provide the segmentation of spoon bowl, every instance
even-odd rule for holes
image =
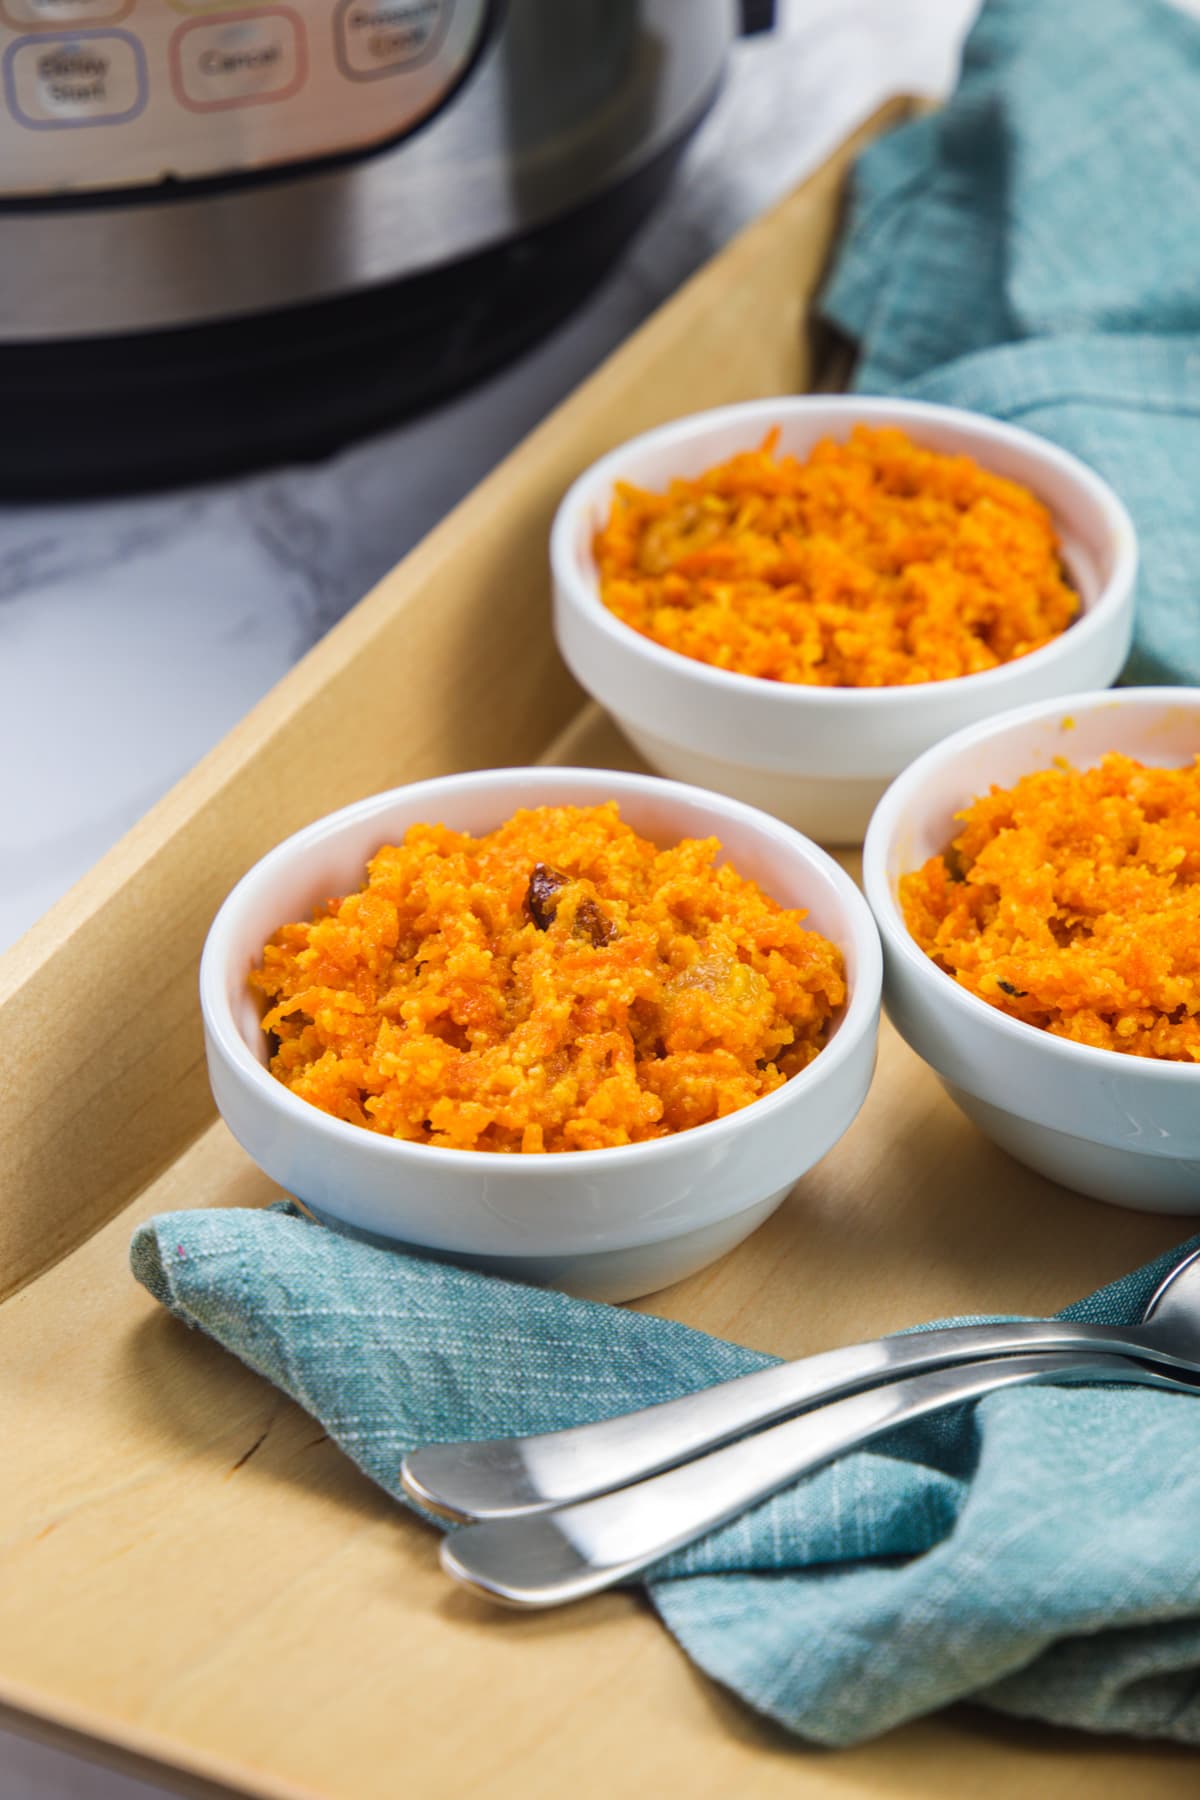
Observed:
[[[1152,1295],[1144,1310],[1145,1338],[1160,1341],[1160,1348],[1173,1350],[1182,1359],[1200,1361],[1200,1246],[1168,1272]]]

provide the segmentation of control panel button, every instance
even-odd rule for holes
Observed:
[[[336,54],[343,73],[355,80],[366,80],[399,73],[428,61],[441,48],[455,0],[340,0],[335,21]]]
[[[130,11],[134,0],[0,0],[0,17],[21,28],[38,27],[61,30],[82,23],[110,23],[118,21]]]
[[[173,9],[179,12],[188,14],[205,13],[210,14],[244,9],[244,0],[167,0]]]
[[[36,130],[120,123],[135,117],[146,103],[145,59],[138,41],[123,31],[100,31],[53,38],[44,35],[20,37],[11,44],[4,58],[4,83],[9,106],[20,123]]]
[[[211,111],[285,99],[297,92],[305,78],[304,27],[299,17],[286,8],[260,8],[210,20],[199,20],[179,28],[171,41],[170,56],[173,82],[180,101],[194,111]]]

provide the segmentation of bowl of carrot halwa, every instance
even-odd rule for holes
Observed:
[[[557,642],[568,665],[656,770],[757,804],[823,842],[857,843],[885,786],[905,765],[942,737],[1013,706],[1107,684],[1118,675],[1130,643],[1137,544],[1128,514],[1108,485],[1075,457],[1029,432],[956,408],[854,395],[789,397],[752,402],[680,419],[621,445],[579,477],[559,507],[551,536]]]
[[[864,883],[884,944],[886,1005],[894,1023],[971,1119],[1011,1154],[1062,1184],[1110,1202],[1147,1210],[1200,1212],[1200,689],[1104,690],[1025,708],[958,734],[919,758],[889,789],[870,824],[864,849]]]
[[[863,896],[835,862],[790,828],[738,802],[648,776],[536,767],[451,776],[368,798],[306,828],[265,856],[234,889],[212,925],[201,965],[201,998],[212,1090],[226,1122],[251,1157],[322,1219],[388,1241],[598,1298],[630,1298],[683,1278],[747,1236],[844,1132],[863,1100],[873,1071],[881,978],[878,937]]]

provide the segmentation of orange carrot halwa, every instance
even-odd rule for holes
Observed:
[[[610,804],[524,810],[478,839],[440,825],[419,824],[371,858],[364,888],[275,933],[251,979],[269,1001],[262,1028],[274,1038],[271,1071],[295,1093],[335,1116],[397,1139],[463,1149],[521,1152],[586,1150],[650,1140],[727,1115],[779,1087],[818,1055],[846,991],[841,951],[718,858],[718,841],[686,839],[664,850],[633,832]]]
[[[1150,1058],[1200,1062],[1200,761],[1180,769],[1155,768],[1115,753],[1085,772],[1064,764],[1024,777],[1009,789],[994,788],[958,816],[962,827],[946,852],[900,880],[900,899],[907,926],[921,948],[963,987],[1011,1016],[1078,1043]]]
[[[777,434],[694,479],[673,481],[664,495],[620,483],[608,519],[593,544],[603,602],[622,621],[663,646],[721,669],[786,683],[832,687],[875,687],[945,680],[991,669],[1046,645],[1072,622],[1080,602],[1066,578],[1050,513],[1025,487],[989,472],[964,455],[946,455],[920,448],[898,429],[859,426],[846,443],[820,441],[805,461],[776,453]]]

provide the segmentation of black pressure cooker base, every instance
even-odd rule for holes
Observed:
[[[0,347],[0,497],[12,500],[59,499],[134,491],[225,475],[267,464],[320,458],[361,435],[386,427],[468,386],[540,339],[587,296],[658,199],[684,146],[678,141],[624,182],[529,234],[430,273],[347,297],[203,327]]]

